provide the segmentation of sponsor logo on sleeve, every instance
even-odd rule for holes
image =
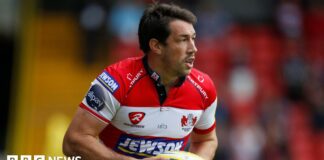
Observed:
[[[119,88],[119,84],[117,82],[108,72],[105,71],[101,73],[97,78],[98,81],[106,88],[112,93],[113,93]]]
[[[182,148],[184,141],[183,139],[172,140],[164,138],[149,138],[135,137],[131,137],[127,135],[121,135],[119,139],[115,148],[117,151],[127,155],[133,156],[137,158],[141,158],[153,156],[166,152],[178,151]]]
[[[92,86],[88,92],[86,96],[86,101],[90,107],[96,110],[97,111],[101,111],[99,110],[103,109],[104,105],[104,92],[102,88],[97,84],[96,84]]]

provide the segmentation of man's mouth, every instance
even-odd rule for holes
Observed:
[[[195,62],[195,57],[193,57],[185,59],[186,66],[189,68],[193,68],[194,60]]]

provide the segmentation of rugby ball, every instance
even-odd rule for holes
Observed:
[[[204,159],[197,155],[196,154],[184,151],[176,151],[172,152],[168,152],[157,155],[156,157],[160,158],[164,158],[172,160],[204,160]]]

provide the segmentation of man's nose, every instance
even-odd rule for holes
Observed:
[[[198,51],[197,46],[196,48],[195,41],[192,39],[191,38],[190,44],[189,51],[195,53]]]

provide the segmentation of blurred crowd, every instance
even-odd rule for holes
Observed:
[[[215,0],[192,0],[188,1],[174,1],[182,6],[190,9],[198,16],[198,23],[195,27],[198,34],[197,44],[198,48],[196,67],[209,74],[215,82],[218,91],[217,132],[219,139],[219,147],[215,159],[246,160],[256,160],[260,159],[283,160],[287,159],[302,160],[324,159],[324,61],[324,3],[319,1],[284,0],[272,1],[261,1]],[[96,54],[107,53],[108,59],[113,61],[141,54],[137,41],[137,30],[138,22],[144,8],[151,0],[141,1],[120,0],[112,2],[108,1],[85,1],[79,11],[80,28],[84,31],[84,57],[86,65],[96,62]]]

